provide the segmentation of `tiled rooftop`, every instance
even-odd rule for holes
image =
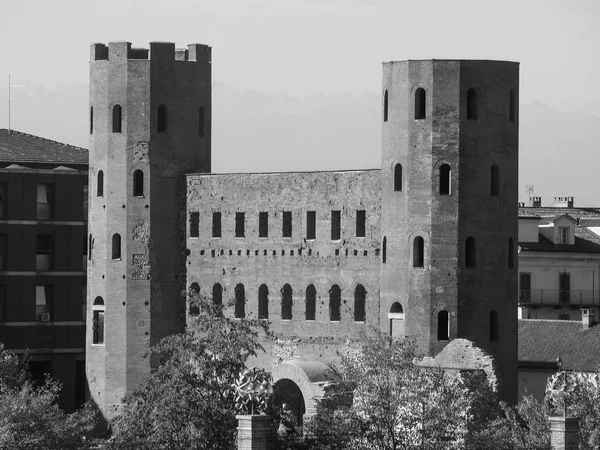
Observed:
[[[575,241],[574,245],[556,244],[541,234],[538,235],[538,242],[519,242],[520,251],[543,252],[581,253],[600,253],[600,236],[597,235],[583,226],[577,226],[575,229]]]
[[[518,207],[518,213],[519,217],[524,216],[537,216],[546,218],[559,216],[567,214],[575,218],[584,217],[595,217],[600,219],[600,207],[575,207],[571,208],[565,207],[552,207],[549,206],[545,207]]]
[[[88,165],[88,149],[77,147],[32,135],[12,130],[0,129],[0,163],[4,163],[2,166],[14,163],[24,164],[26,163],[45,164],[68,165]]]

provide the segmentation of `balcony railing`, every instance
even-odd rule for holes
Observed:
[[[584,289],[573,289],[569,290],[551,289],[534,289],[526,290],[520,289],[519,294],[519,305],[525,305],[529,304],[534,305],[565,305],[588,306],[595,306],[600,305],[600,290]]]

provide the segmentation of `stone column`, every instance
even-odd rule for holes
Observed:
[[[266,415],[237,415],[236,417],[238,421],[238,435],[237,439],[238,443],[238,450],[267,450],[267,442],[270,425],[270,417]]]
[[[579,419],[575,417],[550,417],[548,418],[551,434],[551,450],[578,450],[579,447],[578,442],[578,429]]]

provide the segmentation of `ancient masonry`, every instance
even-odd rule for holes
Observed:
[[[326,379],[325,368],[337,357],[335,351],[373,326],[394,336],[415,336],[424,353],[434,357],[456,338],[469,340],[460,352],[446,352],[443,364],[457,368],[446,356],[460,353],[460,361],[471,358],[492,367],[484,355],[491,354],[503,397],[511,403],[517,400],[517,273],[516,269],[519,63],[494,61],[432,60],[389,62],[383,65],[382,112],[382,169],[357,171],[232,174],[210,174],[211,98],[210,47],[193,45],[177,51],[172,43],[150,43],[150,50],[132,48],[128,42],[92,45],[90,92],[90,197],[88,291],[87,373],[91,395],[108,419],[114,415],[122,398],[150,369],[150,361],[142,356],[159,338],[184,329],[186,312],[185,292],[198,292],[228,306],[225,312],[233,317],[270,320],[277,340],[268,343],[266,353],[252,362],[272,371],[282,396],[298,415],[311,411]]]

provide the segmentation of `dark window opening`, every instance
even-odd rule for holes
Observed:
[[[0,234],[0,271],[5,270],[7,270],[8,249],[7,246],[7,235],[3,233],[4,234]]]
[[[387,122],[388,120],[388,91],[386,90],[384,94],[384,122]]]
[[[51,184],[37,184],[37,220],[51,220],[53,217],[53,208],[54,186]]]
[[[284,238],[291,238],[292,236],[292,212],[290,211],[285,211],[284,210],[283,215],[282,234]]]
[[[524,303],[529,303],[531,300],[531,274],[529,273],[521,272],[519,279],[519,302]]]
[[[245,236],[245,213],[243,212],[236,212],[235,221],[235,234],[236,238],[244,238]]]
[[[515,94],[513,90],[511,90],[509,94],[509,119],[510,123],[515,121],[516,111],[516,103]]]
[[[195,238],[199,237],[199,212],[191,212],[190,215],[189,223],[190,231],[189,233],[190,237],[195,237]]]
[[[215,238],[221,238],[221,212],[213,212],[212,229],[212,237]]]
[[[316,239],[316,211],[307,211],[307,236],[306,236],[308,240],[312,240]]]
[[[245,290],[243,284],[237,284],[235,288],[235,318],[241,319],[245,318]]]
[[[491,196],[499,196],[500,190],[499,167],[495,164],[491,166],[490,173],[490,192]]]
[[[6,218],[7,214],[7,187],[6,183],[0,183],[0,219]]]
[[[451,167],[447,164],[441,164],[439,171],[439,191],[440,195],[451,195]]]
[[[6,285],[0,285],[0,322],[2,322],[6,321]]]
[[[205,121],[205,111],[204,107],[200,107],[199,112],[199,125],[198,123],[199,129],[199,134],[200,138],[204,138],[205,136],[205,130],[206,126]]]
[[[159,133],[163,133],[167,131],[167,109],[165,105],[159,105],[157,111],[157,132]]]
[[[292,320],[292,309],[293,305],[292,294],[292,289],[289,284],[285,284],[281,292],[282,296],[281,311],[281,318],[284,320]]]
[[[394,170],[394,191],[402,191],[402,168],[401,164],[396,164]]]
[[[333,285],[329,292],[329,303],[330,321],[341,321],[341,290],[337,284]]]
[[[467,120],[478,120],[478,111],[477,92],[473,87],[467,91]]]
[[[513,269],[515,260],[514,255],[514,242],[512,236],[508,241],[508,267],[509,269]]]
[[[92,258],[93,240],[92,236],[93,235],[89,234],[88,245],[88,260],[91,260]]]
[[[112,132],[115,133],[121,133],[122,131],[122,109],[120,105],[114,105],[112,113]]]
[[[366,214],[365,210],[357,210],[356,215],[356,237],[365,237],[366,233]]]
[[[314,285],[310,284],[306,290],[306,300],[305,319],[314,321],[316,316],[316,290]]]
[[[93,134],[94,120],[94,112],[93,107],[94,106],[90,107],[90,129],[89,133],[92,134]]]
[[[562,304],[570,303],[570,273],[563,272],[559,274],[559,303],[564,303]]]
[[[213,305],[222,305],[222,295],[223,289],[221,285],[222,284],[217,283],[213,285],[212,292],[212,299]]]
[[[53,270],[54,254],[54,236],[49,234],[38,234],[36,241],[36,270],[41,271]]]
[[[422,88],[418,88],[415,92],[415,119],[421,120],[426,118],[426,91]]]
[[[490,341],[495,342],[499,340],[499,321],[498,314],[495,310],[490,312],[489,323],[489,337]]]
[[[421,236],[416,236],[413,242],[413,267],[424,267],[424,240]]]
[[[259,287],[258,296],[258,319],[268,319],[269,306],[268,303],[268,288],[264,283]]]
[[[366,291],[364,287],[360,284],[355,288],[354,303],[354,322],[366,322]]]
[[[104,174],[102,170],[101,169],[98,173],[97,178],[97,197],[101,197],[103,196],[104,184]]]
[[[382,263],[384,264],[386,263],[387,255],[387,238],[384,236],[382,244]]]
[[[268,212],[260,212],[259,215],[259,238],[267,238],[268,236]]]
[[[438,313],[437,336],[437,340],[442,341],[449,340],[449,315],[447,310],[443,310]]]
[[[115,260],[120,260],[121,258],[121,238],[120,234],[116,233],[115,233],[112,238],[112,259]]]
[[[338,210],[334,210],[333,212],[332,210],[331,223],[331,240],[340,240],[341,236],[341,212]]]
[[[136,197],[143,197],[144,195],[144,175],[143,171],[138,169],[134,171],[133,178],[133,196]]]
[[[468,237],[465,242],[465,268],[476,268],[476,243],[474,237]]]
[[[54,285],[36,285],[36,320],[40,320],[46,322],[54,319],[53,315],[54,297]]]
[[[102,297],[98,297],[95,298],[92,309],[93,309],[93,321],[92,325],[93,333],[93,344],[100,345],[104,344],[104,332],[105,326],[104,322],[105,306]]]

